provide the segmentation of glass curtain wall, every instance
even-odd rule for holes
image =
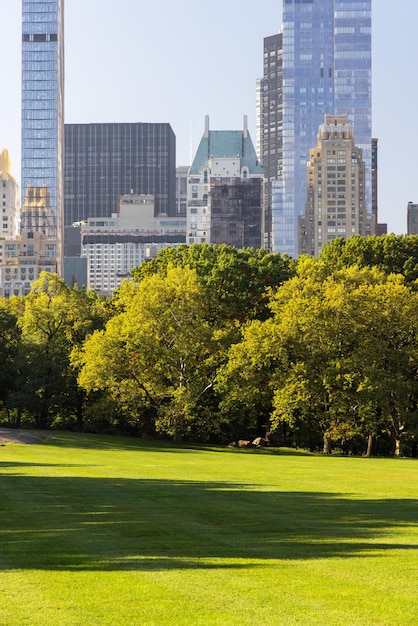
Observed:
[[[367,195],[368,205],[371,209],[371,0],[360,2],[349,0],[283,0],[283,152],[282,175],[273,185],[272,215],[273,249],[297,258],[298,250],[298,216],[304,214],[306,198],[306,168],[309,157],[309,150],[316,145],[319,126],[323,122],[325,114],[347,114],[349,123],[353,125],[356,144],[363,148],[363,156],[366,163]]]
[[[58,267],[61,267],[62,241],[62,177],[63,155],[63,94],[64,72],[63,43],[63,20],[64,0],[23,0],[22,23],[22,170],[21,174],[22,186],[22,230],[29,231],[41,230],[47,237],[56,237]]]

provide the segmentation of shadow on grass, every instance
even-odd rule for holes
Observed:
[[[166,440],[150,439],[135,437],[98,435],[69,433],[60,431],[49,431],[49,437],[43,441],[42,445],[52,446],[62,448],[77,448],[97,450],[128,450],[149,451],[149,450],[180,454],[184,454],[195,451],[199,453],[216,451],[233,454],[252,454],[298,456],[317,456],[318,454],[303,449],[281,448],[239,448],[222,445],[206,444],[197,444],[184,442],[178,443]]]
[[[68,463],[46,463],[26,462],[0,461],[0,470],[4,468],[17,468],[15,469],[31,467],[50,467],[48,468],[57,467],[66,467],[70,468],[79,467],[92,467],[92,464]]]
[[[224,447],[216,446],[177,444],[170,441],[121,436],[109,436],[86,434],[63,433],[59,432],[52,435],[49,439],[41,443],[44,445],[62,448],[77,448],[97,450],[107,450],[111,451],[124,450],[147,450],[160,451],[178,453],[187,453],[194,449],[198,452],[224,449]]]
[[[416,550],[418,546],[402,542],[392,543],[384,538],[398,529],[400,538],[405,527],[417,525],[417,500],[407,499],[354,500],[337,494],[298,492],[257,491],[250,485],[186,481],[21,476],[9,473],[0,477],[0,569],[95,570],[152,570],[257,566],[279,559],[311,559],[359,556],[375,556],[384,551],[405,549]]]

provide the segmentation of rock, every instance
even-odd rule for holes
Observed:
[[[266,447],[270,444],[269,443],[266,438],[260,437],[255,438],[252,443],[254,447]]]
[[[241,448],[249,448],[253,447],[253,444],[248,440],[239,440],[238,443],[238,447]]]
[[[235,441],[233,441],[229,443],[228,446],[229,447],[237,447],[237,442]]]

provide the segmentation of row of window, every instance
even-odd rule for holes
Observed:
[[[56,33],[50,33],[46,34],[42,33],[32,33],[30,34],[22,34],[22,42],[55,42],[59,39]]]

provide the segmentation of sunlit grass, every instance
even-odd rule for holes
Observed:
[[[298,624],[315,625],[411,625],[417,622],[418,538],[418,463],[413,460],[373,459],[302,456],[253,451],[176,447],[168,444],[125,439],[59,434],[40,445],[10,445],[0,448],[0,625],[70,625],[218,625]]]

